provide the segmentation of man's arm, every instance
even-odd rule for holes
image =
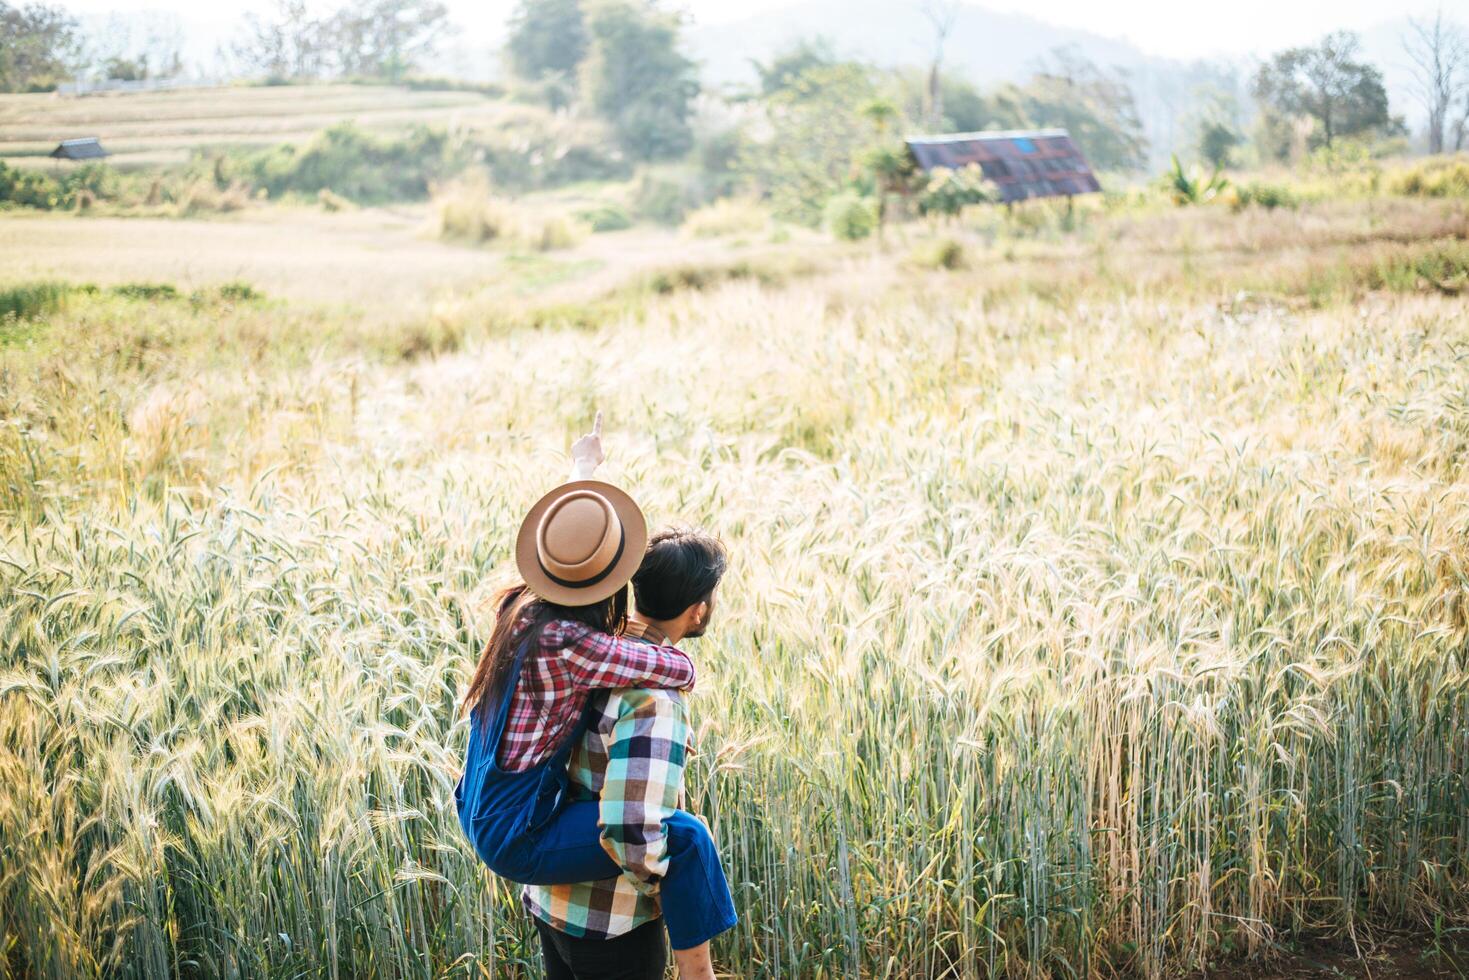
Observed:
[[[682,794],[687,739],[689,734],[686,706],[677,691],[637,689],[618,691],[612,696],[616,705],[616,718],[607,739],[608,762],[600,799],[601,843],[636,889],[645,894],[656,893],[658,879],[667,872],[667,841],[662,821],[677,810]]]

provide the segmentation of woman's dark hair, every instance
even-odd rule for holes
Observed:
[[[704,532],[683,528],[668,528],[653,534],[640,566],[633,576],[634,602],[639,613],[652,620],[669,620],[678,617],[691,606],[708,600],[725,572],[727,560],[723,546],[716,538]]]
[[[534,645],[546,624],[560,619],[581,623],[599,632],[617,634],[624,631],[627,619],[628,589],[625,584],[613,596],[596,604],[584,606],[564,606],[542,599],[522,583],[501,591],[495,598],[496,620],[489,639],[484,648],[462,707],[474,719],[487,726],[492,723],[493,713],[501,696],[520,643],[528,637]]]

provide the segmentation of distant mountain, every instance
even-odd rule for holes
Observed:
[[[867,60],[885,66],[923,64],[929,58],[931,31],[915,4],[904,0],[808,0],[732,22],[695,26],[687,35],[691,54],[703,64],[705,82],[717,85],[750,83],[755,79],[750,59],[764,60],[797,39],[823,37],[831,41],[839,55]],[[999,12],[970,5],[962,6],[944,50],[948,64],[982,85],[1027,76],[1036,59],[1059,46],[1071,46],[1095,62],[1127,67],[1152,60],[1127,41],[1055,25],[1030,16]]]

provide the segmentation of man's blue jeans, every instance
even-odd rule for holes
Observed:
[[[696,947],[735,925],[738,920],[717,850],[706,825],[681,809],[663,821],[668,847],[668,868],[659,885],[660,904],[673,950]],[[578,883],[616,877],[623,872],[601,845],[597,801],[584,801],[565,805],[540,837],[538,863],[534,879],[523,883],[541,885]]]

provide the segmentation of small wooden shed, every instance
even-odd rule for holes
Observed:
[[[105,158],[108,154],[101,145],[98,137],[88,137],[64,140],[49,155],[52,159],[61,160],[92,160]]]

